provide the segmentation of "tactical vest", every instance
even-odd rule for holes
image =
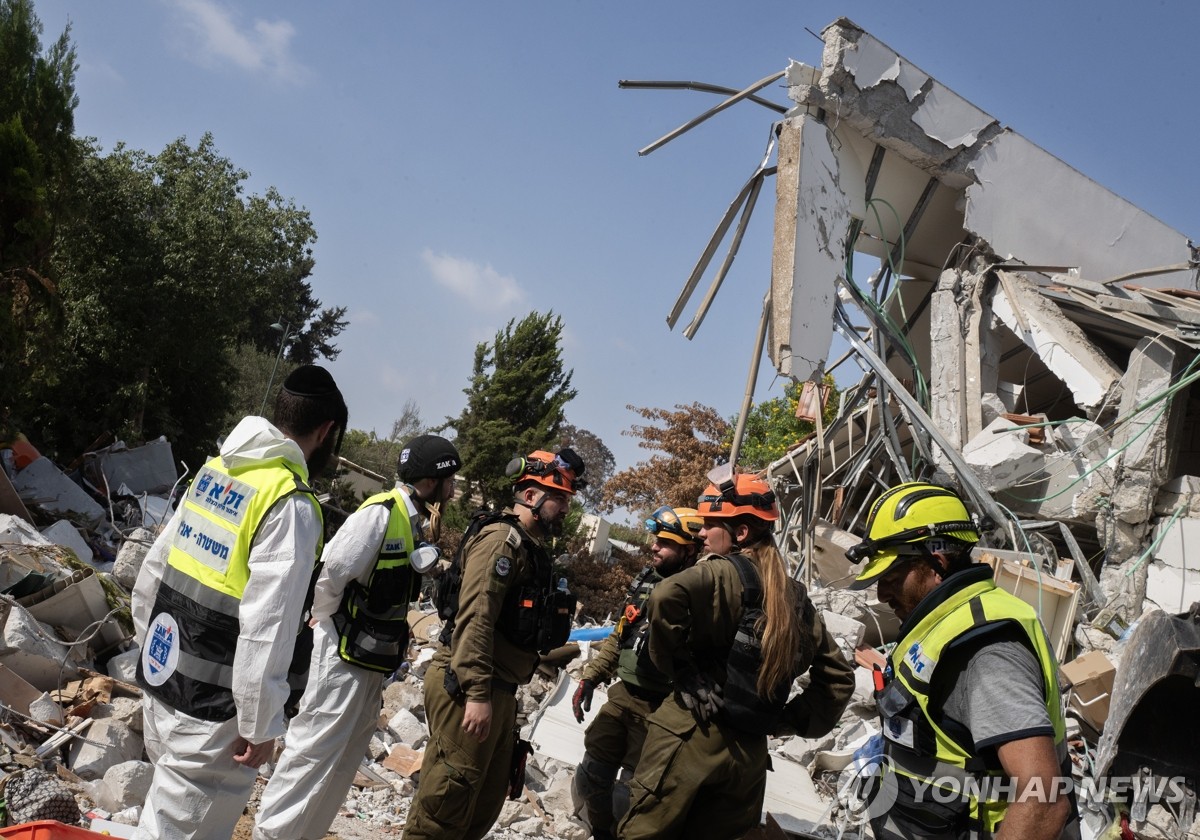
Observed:
[[[279,502],[297,492],[309,497],[320,522],[321,512],[316,497],[292,465],[280,458],[227,472],[218,456],[202,467],[183,498],[183,512],[173,535],[137,669],[137,682],[154,697],[196,718],[222,722],[237,714],[232,692],[234,657],[240,630],[239,613],[241,599],[250,574],[249,553],[263,519]],[[308,665],[308,657],[294,657],[287,677],[293,696],[303,691]],[[324,540],[320,537],[312,558],[296,558],[306,572],[315,567]]]
[[[449,644],[452,638],[461,587],[463,562],[469,545],[490,525],[503,523],[510,528],[510,542],[521,546],[532,565],[532,581],[509,586],[497,618],[496,629],[511,643],[524,650],[545,653],[567,642],[577,601],[570,592],[555,588],[552,563],[544,548],[526,534],[515,514],[498,511],[481,511],[476,514],[465,533],[451,565],[442,575],[435,598],[439,616],[445,622],[439,638],[442,644]]]
[[[890,771],[926,785],[942,779],[942,789],[962,792],[962,797],[930,795],[928,787],[921,801],[907,801],[914,787],[898,778],[899,796],[905,798],[904,807],[893,814],[929,809],[929,818],[937,824],[953,823],[962,826],[964,837],[991,838],[1004,816],[1008,801],[995,795],[1006,776],[996,759],[988,760],[976,754],[969,733],[948,732],[949,722],[935,719],[931,709],[931,682],[939,660],[952,643],[970,633],[972,638],[1006,627],[1018,627],[1039,664],[1043,679],[1046,705],[1060,762],[1067,761],[1064,724],[1057,681],[1057,666],[1034,608],[995,586],[989,569],[964,573],[964,585],[919,619],[890,654],[893,678],[878,699]]]
[[[406,501],[398,488],[377,494],[364,501],[359,510],[375,505],[383,505],[389,512],[388,525],[373,569],[365,586],[355,579],[346,587],[339,609],[331,618],[339,634],[338,653],[344,661],[372,671],[391,673],[399,668],[405,657],[409,639],[408,608],[419,592],[420,576],[411,566],[410,556],[415,544]]]
[[[723,717],[735,728],[747,733],[765,735],[777,732],[794,680],[811,666],[815,652],[811,637],[811,629],[816,619],[814,609],[802,585],[792,579],[791,584],[797,588],[797,619],[801,642],[795,655],[791,676],[774,687],[767,698],[758,693],[758,676],[762,666],[762,635],[765,622],[763,607],[763,593],[757,568],[749,558],[738,553],[722,558],[733,564],[737,571],[743,587],[741,616],[726,664],[726,679],[723,687],[724,703]]]
[[[646,641],[648,636],[649,622],[647,614],[647,604],[653,590],[663,579],[652,566],[646,566],[630,584],[625,606],[613,632],[618,634],[619,648],[617,675],[620,680],[649,692],[665,696],[671,692],[671,682],[650,662]]]

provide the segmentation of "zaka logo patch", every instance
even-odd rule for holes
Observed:
[[[143,650],[142,661],[144,677],[151,686],[160,686],[176,671],[179,658],[179,631],[178,624],[170,614],[164,612],[157,615],[152,621],[147,634],[147,643]]]

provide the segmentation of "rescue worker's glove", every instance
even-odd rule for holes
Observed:
[[[510,771],[507,795],[509,800],[519,799],[525,787],[527,759],[534,751],[531,743],[519,737],[519,732],[514,731],[514,746],[512,759],[510,765]]]
[[[684,705],[700,723],[709,723],[724,706],[720,686],[713,683],[699,671],[689,670],[675,674],[675,689]]]
[[[572,699],[572,709],[577,722],[582,723],[584,720],[584,711],[590,711],[595,685],[593,681],[586,679],[581,679],[575,692]]]

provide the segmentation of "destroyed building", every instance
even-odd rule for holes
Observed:
[[[772,278],[759,331],[778,372],[816,389],[829,372],[843,382],[861,376],[843,391],[834,422],[821,426],[766,471],[783,502],[780,534],[798,574],[839,612],[848,612],[866,625],[871,644],[894,641],[896,619],[876,605],[838,594],[854,576],[843,551],[859,541],[871,501],[887,486],[918,478],[957,486],[981,515],[988,532],[977,555],[996,567],[998,583],[1037,607],[1059,657],[1065,661],[1098,649],[1099,673],[1112,684],[1111,654],[1119,638],[1141,651],[1167,649],[1134,676],[1123,667],[1111,697],[1092,680],[1072,696],[1072,708],[1095,731],[1103,729],[1098,771],[1122,765],[1129,771],[1190,778],[1193,806],[1200,728],[1186,711],[1200,700],[1200,636],[1194,618],[1172,619],[1154,632],[1142,616],[1182,613],[1200,599],[1200,559],[1187,550],[1200,516],[1196,381],[1200,377],[1200,254],[1189,239],[1064,163],[981,110],[846,18],[823,30],[820,65],[791,62],[787,69],[737,93],[643,151],[644,154],[780,79],[791,102],[776,125],[771,148],[721,219],[667,321],[674,326],[722,242],[731,239],[726,256],[685,333],[690,338],[701,323],[730,266],[766,177],[775,176]],[[1145,718],[1150,708],[1178,710],[1169,728],[1148,745]],[[854,254],[869,255],[880,267],[867,277],[854,273]],[[1195,807],[1184,808],[1166,836],[1183,836]],[[1082,665],[1065,673],[1097,676]]]
[[[767,177],[775,177],[773,266],[760,326],[762,348],[782,375],[817,385],[828,372],[846,381],[835,418],[768,468],[782,504],[778,538],[848,656],[858,661],[859,686],[839,730],[820,740],[773,739],[763,837],[870,836],[844,800],[856,749],[875,729],[869,666],[896,634],[896,617],[865,594],[845,591],[853,572],[843,552],[860,539],[869,504],[884,487],[917,477],[956,485],[983,517],[987,534],[978,555],[995,566],[998,583],[1036,606],[1061,661],[1072,716],[1071,745],[1079,776],[1185,777],[1187,795],[1172,809],[1139,797],[1085,803],[1085,837],[1100,836],[1125,816],[1142,837],[1200,836],[1192,826],[1199,758],[1200,618],[1176,618],[1200,598],[1200,553],[1188,550],[1200,534],[1200,448],[1196,381],[1200,374],[1200,259],[1190,240],[1060,161],[967,101],[847,19],[825,28],[820,65],[796,63],[723,101],[685,129],[781,80],[792,104],[778,106],[772,146],[724,215],[667,320],[674,326],[722,243],[733,231],[729,251],[686,334],[694,334],[719,289]],[[7,769],[57,762],[84,799],[109,812],[135,810],[145,789],[130,644],[101,580],[129,591],[138,559],[165,515],[174,470],[168,449],[142,449],[96,454],[90,496],[43,458],[8,465],[14,487],[0,474],[1,573],[0,732]],[[556,675],[550,670],[518,695],[536,753],[525,798],[507,805],[494,836],[587,837],[570,790],[571,771],[582,755],[584,729],[570,715],[570,696],[579,661]],[[345,810],[381,826],[401,826],[419,772],[424,732],[420,679],[437,635],[436,615],[412,621],[419,644],[410,668],[387,688],[381,725]],[[37,532],[25,504],[69,519]],[[854,273],[855,252],[879,262],[869,277]],[[68,563],[63,544],[83,563]],[[102,661],[109,677],[89,672]]]

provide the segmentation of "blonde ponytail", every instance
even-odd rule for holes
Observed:
[[[767,698],[783,683],[790,683],[795,676],[794,670],[797,654],[802,644],[801,629],[797,616],[797,590],[788,574],[786,563],[769,532],[741,550],[752,561],[758,570],[763,592],[763,614],[756,629],[761,635],[762,666],[757,679],[757,689],[760,697]]]

